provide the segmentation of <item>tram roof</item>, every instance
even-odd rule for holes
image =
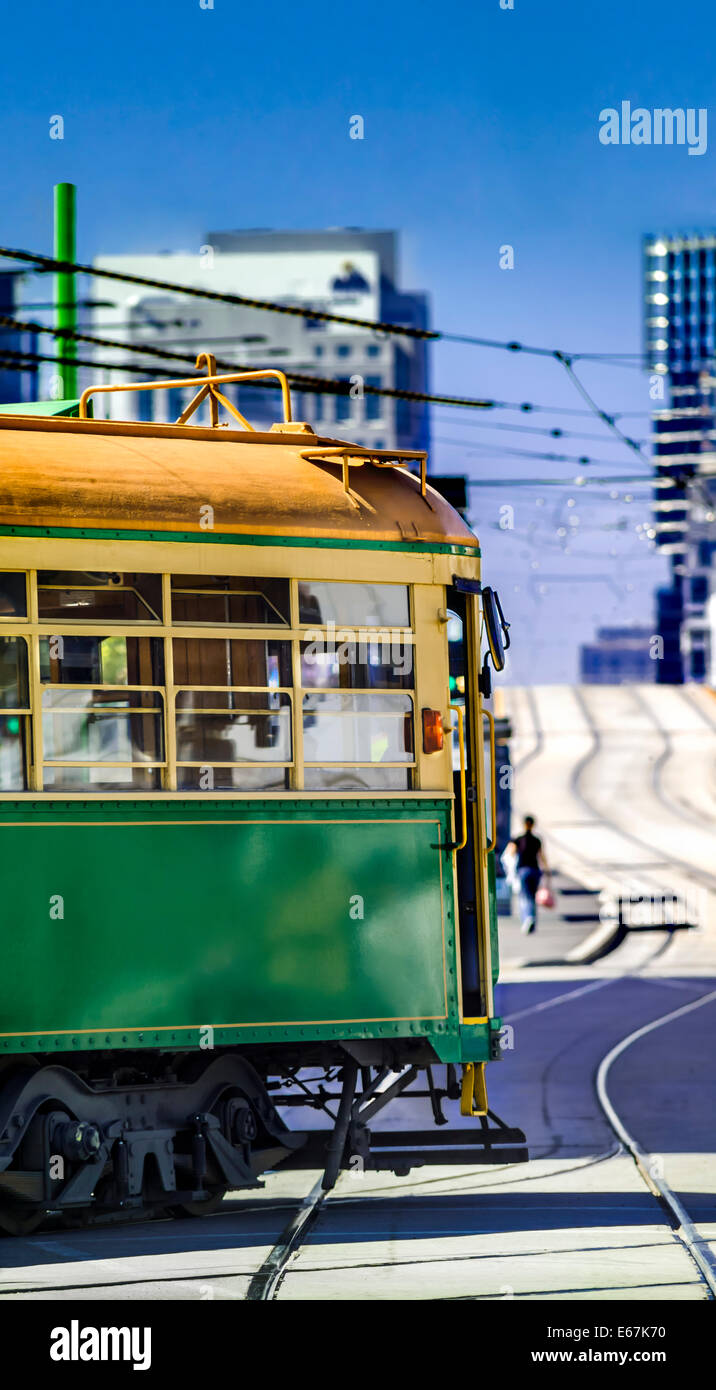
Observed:
[[[390,451],[375,452],[315,434],[305,423],[282,424],[265,433],[235,429],[18,415],[0,414],[0,486],[3,524],[16,526],[114,528],[205,534],[204,505],[213,507],[213,531],[219,534],[254,535],[458,545],[477,548],[477,538],[450,504],[428,484],[422,496],[420,478],[390,463]],[[320,450],[339,450],[337,456],[321,457]],[[347,452],[347,469],[339,454]]]

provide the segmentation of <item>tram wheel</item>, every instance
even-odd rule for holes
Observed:
[[[0,1235],[19,1237],[31,1234],[43,1221],[47,1214],[45,1209],[32,1208],[30,1211],[23,1207],[6,1207],[0,1207]]]
[[[166,1208],[169,1215],[176,1217],[203,1217],[213,1214],[219,1209],[228,1189],[221,1189],[208,1193],[205,1199],[176,1204]]]

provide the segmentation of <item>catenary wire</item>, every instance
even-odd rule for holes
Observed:
[[[388,336],[397,335],[421,340],[446,341],[462,344],[569,360],[592,359],[610,365],[634,365],[631,361],[623,364],[620,359],[638,357],[638,354],[601,353],[565,353],[561,350],[533,346],[514,341],[503,341],[379,320],[369,320],[298,305],[286,305],[271,301],[171,282],[74,261],[62,260],[25,250],[0,246],[0,257],[18,260],[40,266],[42,271],[83,274],[204,299],[324,322],[330,322],[366,329]]]

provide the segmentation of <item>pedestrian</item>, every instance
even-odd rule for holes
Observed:
[[[516,856],[516,869],[519,886],[519,901],[522,930],[524,934],[531,934],[536,928],[537,912],[536,896],[543,870],[550,880],[551,874],[545,858],[541,840],[533,832],[535,821],[533,816],[524,816],[524,833],[513,840],[508,847],[513,849]]]

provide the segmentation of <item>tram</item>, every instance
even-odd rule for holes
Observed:
[[[479,541],[428,480],[426,454],[365,448],[322,436],[292,417],[287,379],[280,372],[217,374],[211,354],[200,355],[207,374],[182,381],[90,387],[69,412],[0,413],[0,841],[2,860],[0,955],[0,1229],[27,1232],[50,1211],[88,1220],[157,1211],[210,1212],[228,1190],[250,1188],[278,1164],[323,1170],[326,1189],[350,1165],[404,1172],[420,1162],[519,1162],[526,1157],[524,1135],[488,1110],[484,1068],[499,1056],[501,1023],[493,1004],[498,962],[494,881],[494,722],[486,704],[492,666],[503,666],[507,627],[495,592],[481,586]],[[94,418],[93,407],[108,392],[178,387],[197,393],[174,425]],[[237,406],[242,382],[278,381],[284,419],[256,430]],[[426,1129],[374,1128],[375,1117],[390,1105],[421,1096],[434,1124]],[[458,1098],[467,1123],[448,1127],[443,1106]],[[321,1112],[328,1124],[301,1127],[302,1105]]]

